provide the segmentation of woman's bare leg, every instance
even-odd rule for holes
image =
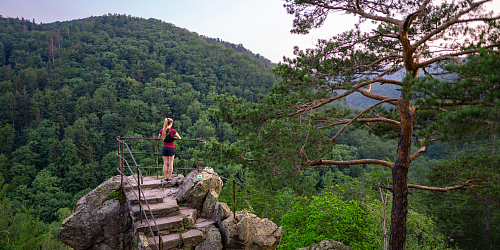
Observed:
[[[175,155],[173,156],[168,156],[168,175],[169,177],[168,176],[169,179],[172,178],[173,168],[173,163]]]
[[[168,178],[168,163],[169,159],[167,158],[170,156],[163,156],[163,173],[165,178]]]

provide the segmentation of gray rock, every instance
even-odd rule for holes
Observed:
[[[215,207],[216,204],[218,200],[219,196],[212,188],[207,194],[204,201],[201,216],[204,217],[211,218],[213,214]]]
[[[223,246],[221,240],[221,235],[218,229],[214,228],[211,228],[206,231],[206,239],[202,243],[197,246],[196,246],[195,250],[222,250]]]
[[[326,240],[322,241],[318,244],[314,244],[310,247],[295,249],[298,250],[353,250],[348,246],[346,246],[339,242],[338,242],[331,239],[330,240]]]
[[[257,249],[268,250],[275,249],[280,242],[283,234],[283,230],[270,220],[266,219],[261,219],[245,210],[241,211],[237,211],[236,214],[237,223],[234,222],[234,217],[230,216],[221,223],[220,230],[223,244],[226,249]]]
[[[192,227],[195,223],[197,219],[197,211],[196,209],[192,209],[185,207],[184,207],[180,209],[181,216],[183,217],[183,224],[188,227]]]
[[[109,195],[120,188],[120,177],[116,176],[109,179],[90,192],[79,200],[75,208],[75,213],[71,215],[62,222],[60,238],[63,243],[77,250],[89,249],[131,249],[133,240],[133,226],[128,207],[123,198],[119,201],[119,197],[108,200]]]
[[[195,230],[190,230],[184,233],[182,233],[182,240],[184,245],[188,247],[196,246],[205,240],[205,235],[202,231],[194,229]]]
[[[199,173],[196,169],[187,175],[182,183],[179,188],[179,192],[175,196],[179,203],[185,203],[185,205],[190,207],[195,208],[199,211],[201,211],[203,203],[205,199],[206,194],[212,189],[219,195],[223,185],[222,180],[217,176],[209,173],[215,173],[213,169],[208,167],[204,167]],[[200,174],[202,178],[197,178]]]
[[[214,211],[212,215],[212,220],[215,222],[217,227],[220,228],[221,222],[225,219],[232,215],[232,213],[230,209],[226,203],[223,203],[217,202],[215,206]]]

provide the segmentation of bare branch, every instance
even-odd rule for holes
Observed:
[[[472,184],[475,182],[482,182],[482,180],[478,179],[470,179],[472,180],[468,180],[461,185],[456,185],[456,186],[440,188],[441,187],[430,187],[412,184],[408,184],[408,188],[412,188],[424,190],[433,191],[446,192],[448,191],[462,189],[462,190],[479,188],[483,188],[485,186],[477,185]]]
[[[481,50],[479,48],[477,49],[472,49],[443,55],[429,60],[421,63],[416,67],[420,68],[425,67],[436,62],[446,60],[451,60],[455,61],[460,64],[463,62],[459,61],[461,60],[456,58],[458,56],[475,53],[477,53]],[[489,45],[482,48],[487,48],[500,47],[500,43],[496,43],[491,45]]]
[[[376,159],[358,159],[360,160],[340,161],[328,160],[324,160],[314,161],[314,163],[307,165],[304,169],[308,167],[320,166],[331,165],[341,165],[345,166],[346,165],[351,166],[351,165],[372,164],[384,166],[385,166],[392,169],[392,168],[394,164],[390,162]]]
[[[244,154],[249,151],[244,151],[240,153],[239,158],[240,158],[245,161],[250,162],[254,161],[254,159],[248,159],[243,157],[243,153]]]
[[[287,115],[288,116],[292,116],[314,109],[318,108],[329,103],[347,96],[355,92],[359,89],[372,83],[376,82],[389,83],[401,85],[401,82],[399,81],[389,79],[379,78],[375,78],[368,81],[364,81],[358,84],[351,89],[350,89],[343,93],[339,95],[333,96],[331,98],[318,100],[303,105],[297,108],[295,112]]]
[[[387,37],[388,37],[396,39],[398,38],[397,35],[393,34],[385,34],[378,31],[374,29],[371,30],[375,32],[376,33],[380,35],[378,36]]]
[[[491,107],[495,107],[495,105],[493,104],[488,103],[484,103],[484,101],[480,100],[482,101],[449,101],[441,102],[437,101],[438,106],[453,106],[472,105],[483,105]]]
[[[397,101],[399,99],[387,99],[378,102],[370,107],[366,109],[361,112],[349,122],[340,129],[334,137],[330,139],[330,142],[328,146],[331,146],[335,139],[351,124],[358,119],[365,113],[377,106],[385,102]],[[325,150],[317,159],[313,161],[309,161],[309,160],[302,164],[303,165],[310,166],[318,162],[322,162],[321,158],[325,156],[327,152],[327,150]]]
[[[357,92],[359,92],[364,96],[373,99],[382,101],[385,100],[390,99],[384,96],[372,93],[369,92],[364,90],[358,89]],[[396,106],[398,104],[394,101],[388,101],[388,103],[389,103]]]
[[[379,211],[371,207],[364,202],[362,201],[360,202],[368,208],[375,212],[382,218],[383,218],[383,217]]]
[[[400,125],[400,122],[391,119],[380,117],[378,118],[362,118],[358,119],[358,122],[369,123],[378,122],[382,122],[398,126]],[[349,123],[352,120],[350,119],[343,119],[345,120],[341,120],[335,121],[335,122],[328,125],[322,127],[318,127],[318,129],[323,129],[332,127],[338,125]]]
[[[434,30],[421,38],[420,40],[411,45],[411,50],[413,50],[430,39],[434,36],[440,33],[444,30],[453,25],[461,21],[459,18],[463,15],[471,11],[477,7],[478,6],[486,2],[491,1],[489,0],[485,0],[475,3],[470,2],[470,7],[463,11],[459,12],[455,18],[447,22],[446,22],[439,27]]]
[[[458,23],[468,22],[481,21],[493,21],[499,19],[500,19],[500,16],[495,16],[497,17],[485,18],[477,18],[467,19],[463,19],[456,22]]]
[[[403,58],[403,56],[401,55],[396,54],[392,54],[387,56],[386,56],[379,59],[369,64],[365,65],[357,65],[352,67],[351,69],[355,70],[361,68],[367,68],[372,67],[372,66],[380,63],[381,62],[386,60],[390,58]]]
[[[370,107],[364,110],[360,113],[343,127],[339,130],[337,134],[331,139],[330,140],[331,144],[347,127],[348,126],[358,119],[365,113],[377,106],[385,102],[399,101],[395,98],[393,99],[388,99],[382,100],[378,102]],[[322,153],[324,154],[320,157],[319,158],[323,157],[325,153]]]

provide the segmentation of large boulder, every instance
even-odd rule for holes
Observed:
[[[236,249],[251,250],[255,249],[264,250],[274,250],[280,242],[284,231],[274,223],[266,218],[264,219],[260,219],[255,215],[245,210],[236,212],[236,222],[234,221],[234,217],[230,216],[221,223],[220,229],[223,244],[226,249]]]
[[[199,172],[195,170],[188,174],[180,186],[176,198],[179,203],[183,203],[187,206],[194,208],[201,212],[203,203],[205,199],[206,194],[212,189],[217,195],[219,195],[223,185],[221,178],[217,176],[213,169],[209,167],[205,167]]]
[[[222,227],[221,226],[222,221],[232,215],[232,213],[230,209],[226,203],[217,202],[214,208],[214,211],[212,215],[212,219],[215,223],[217,227],[218,228]]]
[[[60,236],[62,242],[75,250],[96,249],[132,249],[133,237],[133,225],[129,210],[124,196],[116,195],[120,188],[120,176],[114,176],[103,183],[83,197],[77,203],[74,213],[64,220],[62,224]]]
[[[211,228],[206,231],[206,237],[204,241],[200,244],[196,246],[195,250],[222,250],[223,246],[221,240],[221,235],[218,229],[216,228]]]
[[[211,218],[215,208],[215,206],[218,200],[219,196],[218,192],[217,194],[212,188],[207,194],[205,198],[205,200],[203,204],[201,215],[203,217]]]
[[[314,244],[310,247],[295,249],[298,250],[353,250],[348,246],[346,246],[339,242],[338,242],[331,239],[330,240],[326,240],[322,241],[318,244]]]

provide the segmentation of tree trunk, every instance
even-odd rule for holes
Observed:
[[[391,214],[391,227],[389,241],[389,250],[405,250],[407,213],[408,201],[407,196],[408,190],[407,183],[409,164],[409,159],[412,141],[413,123],[413,118],[414,112],[410,105],[410,101],[405,99],[402,93],[398,109],[400,114],[401,122],[399,130],[399,134],[397,156],[392,172],[393,184],[393,204]]]

